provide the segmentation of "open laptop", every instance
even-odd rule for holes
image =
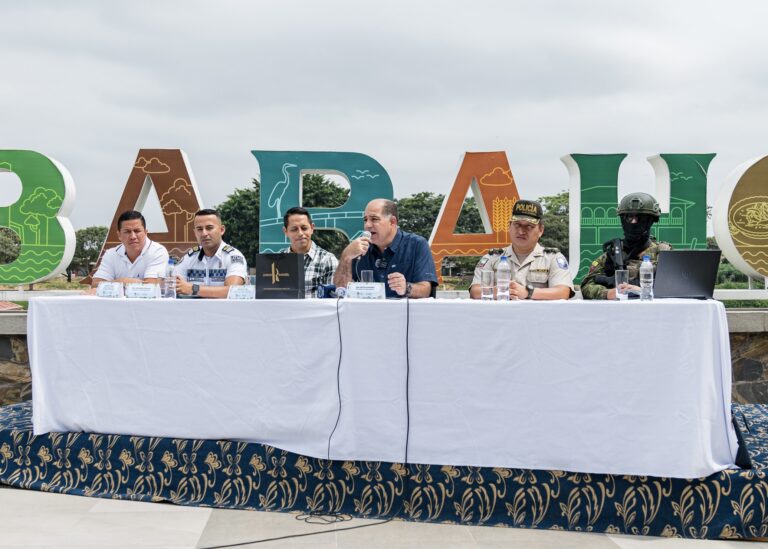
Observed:
[[[654,282],[654,298],[683,298],[712,299],[721,255],[720,250],[677,250],[675,251],[663,251],[659,253]]]

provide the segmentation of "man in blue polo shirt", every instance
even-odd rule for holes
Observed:
[[[373,270],[375,282],[386,282],[386,297],[429,298],[433,287],[437,285],[437,278],[432,255],[428,243],[423,237],[403,231],[397,227],[398,216],[396,204],[390,200],[376,199],[367,204],[364,214],[364,230],[371,232],[370,238],[366,236],[353,240],[342,253],[333,281],[337,287],[345,287],[349,281],[359,281],[361,271]]]

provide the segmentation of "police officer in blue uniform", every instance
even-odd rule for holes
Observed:
[[[242,253],[222,240],[225,228],[217,211],[212,209],[203,209],[195,214],[194,225],[195,235],[199,245],[188,251],[173,272],[177,277],[177,294],[210,298],[227,298],[229,286],[244,284],[247,278],[247,263]]]

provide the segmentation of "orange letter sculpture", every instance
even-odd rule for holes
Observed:
[[[117,229],[117,220],[121,213],[128,210],[142,210],[151,187],[154,186],[163,214],[168,231],[163,233],[148,233],[149,238],[164,245],[172,257],[180,257],[190,248],[197,244],[194,233],[193,221],[194,213],[203,207],[185,153],[178,149],[141,149],[129,177],[115,213],[99,258],[99,263],[106,250],[120,244]]]
[[[431,235],[430,242],[439,282],[442,282],[441,265],[443,258],[447,256],[481,256],[487,253],[489,248],[502,247],[508,244],[508,226],[513,205],[518,200],[519,196],[515,182],[511,172],[505,152],[494,152],[466,153],[451,191],[445,198]],[[476,234],[458,234],[454,233],[465,198],[471,186],[486,233]]]

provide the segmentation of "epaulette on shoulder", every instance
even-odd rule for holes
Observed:
[[[230,253],[236,249],[230,245],[225,245],[222,249],[222,251],[226,253]]]
[[[560,252],[559,248],[555,248],[554,247],[550,248],[544,248],[543,251],[544,253],[549,254],[556,254],[560,253]]]
[[[200,250],[200,246],[195,246],[188,251],[186,255],[191,256],[192,256],[199,252]]]
[[[503,248],[492,248],[487,251],[488,255],[502,255],[504,251]]]

